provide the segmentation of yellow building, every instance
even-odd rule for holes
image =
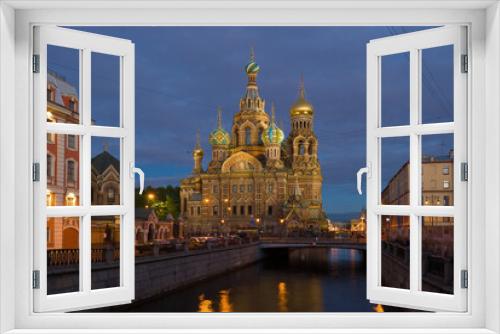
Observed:
[[[193,233],[226,232],[253,227],[268,231],[282,230],[286,226],[288,231],[317,231],[327,228],[326,217],[322,209],[322,178],[320,164],[318,160],[318,141],[313,129],[314,108],[305,98],[304,86],[302,80],[298,98],[290,109],[291,131],[286,139],[284,133],[276,124],[274,104],[271,109],[271,117],[266,111],[266,102],[259,94],[259,89],[256,81],[260,68],[252,55],[250,61],[245,67],[248,80],[245,92],[239,103],[239,111],[234,115],[230,133],[223,129],[220,108],[218,112],[217,128],[210,133],[209,140],[212,148],[211,159],[206,170],[203,169],[202,162],[204,155],[198,136],[196,146],[193,152],[194,164],[192,175],[181,181],[181,214],[186,222],[186,232]]]

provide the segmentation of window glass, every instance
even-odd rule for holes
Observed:
[[[114,138],[92,137],[91,142],[92,148],[91,157],[91,188],[92,192],[91,205],[116,205],[120,204],[121,185],[120,172],[120,139]],[[108,195],[113,194],[113,196]]]
[[[47,45],[47,118],[50,122],[80,124],[80,114],[78,106],[79,98],[80,70],[80,50],[51,45]]]
[[[393,137],[389,138],[381,138],[381,170],[382,182],[381,203],[385,205],[409,205],[409,193],[410,189],[409,176],[410,171],[409,156],[409,137]]]
[[[410,88],[410,77],[409,72],[410,66],[410,62],[409,52],[402,53],[384,56],[381,57],[381,127],[408,125],[410,118],[410,100],[409,96]]]
[[[92,65],[91,78],[92,82],[91,91],[92,96],[91,103],[91,107],[92,123],[96,125],[111,126],[117,127],[121,125],[120,110],[120,57],[93,52],[91,58]]]
[[[120,216],[93,216],[91,219],[91,289],[93,290],[120,286],[120,259],[121,221]],[[148,240],[155,240],[154,230],[148,230]]]
[[[382,251],[381,270],[381,286],[405,289],[409,289],[410,275],[410,269],[409,265],[410,257],[410,224],[408,216],[381,216],[381,238],[382,242],[381,247]]]

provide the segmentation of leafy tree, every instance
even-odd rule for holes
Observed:
[[[140,208],[149,207],[154,208],[159,219],[165,219],[168,213],[172,214],[174,218],[178,216],[180,211],[180,187],[169,185],[165,187],[153,187],[149,186],[145,188],[142,195],[138,194],[138,189],[136,189],[135,201],[136,207]]]

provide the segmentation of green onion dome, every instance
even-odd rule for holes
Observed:
[[[209,134],[209,141],[211,145],[229,145],[230,143],[230,137],[229,133],[224,130],[222,126],[222,111],[220,107],[219,107],[217,111],[218,113],[217,124],[217,128]]]
[[[252,61],[245,66],[245,70],[247,74],[256,74],[260,71],[260,67],[256,62]]]
[[[272,117],[270,125],[263,133],[262,136],[262,140],[265,145],[278,144],[278,145],[282,143],[284,139],[284,134],[282,130],[278,127],[277,126],[275,120],[275,108],[273,103],[272,105]]]
[[[230,136],[228,132],[221,128],[216,129],[210,133],[209,137],[209,141],[211,145],[229,145],[230,141]]]

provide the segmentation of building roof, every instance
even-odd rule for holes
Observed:
[[[93,158],[92,157],[91,163],[92,167],[94,167],[99,173],[103,173],[109,166],[113,166],[118,173],[120,172],[120,162],[112,155],[107,151],[105,149],[104,151]]]
[[[49,70],[47,74],[47,81],[51,84],[56,87],[55,94],[55,98],[54,102],[60,105],[64,105],[63,96],[70,96],[78,98],[78,93],[76,88],[66,81],[66,79],[55,72]]]
[[[150,208],[136,208],[135,211],[135,218],[138,218],[146,220],[148,219],[150,214],[155,212],[154,211],[154,210]]]

